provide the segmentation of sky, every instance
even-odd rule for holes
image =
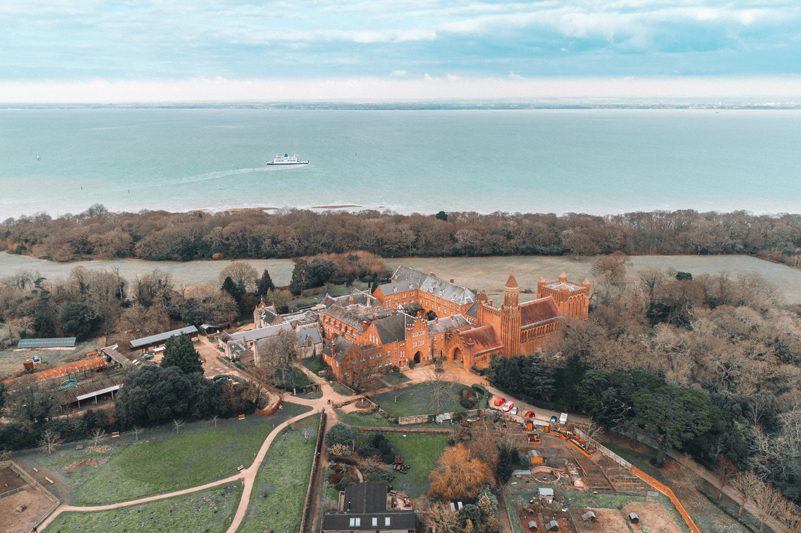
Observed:
[[[0,102],[356,99],[598,97],[711,97],[801,99],[801,2],[791,0],[543,0],[534,2],[383,0],[263,2],[196,0],[129,1],[81,0],[15,0],[0,3]]]

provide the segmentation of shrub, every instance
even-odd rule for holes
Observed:
[[[353,433],[350,427],[342,423],[337,423],[325,433],[324,442],[329,449],[338,444],[347,446],[349,448],[351,447],[354,439]]]
[[[488,396],[489,394],[486,388],[478,384],[474,384],[470,387],[478,393],[485,396]]]
[[[467,409],[471,409],[474,407],[475,403],[472,399],[468,398],[461,398],[459,402],[463,407]]]
[[[348,478],[347,476],[348,475],[344,476],[335,484],[335,488],[340,491],[344,491],[346,488],[348,484]]]

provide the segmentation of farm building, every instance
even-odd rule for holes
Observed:
[[[76,337],[64,337],[62,338],[47,338],[27,339],[23,339],[18,342],[17,349],[43,349],[74,348],[76,343]]]
[[[588,511],[582,515],[582,520],[586,522],[588,521],[593,522],[597,521],[596,520],[596,514],[592,511]]]
[[[557,531],[559,530],[559,526],[557,521],[555,520],[551,520],[553,521],[548,522],[545,526],[546,531]]]
[[[539,498],[540,501],[544,501],[548,503],[553,503],[554,497],[554,490],[550,488],[538,488]]]
[[[191,340],[196,340],[198,336],[198,329],[194,326],[189,326],[187,327],[178,329],[130,341],[130,345],[133,350],[138,350],[143,352],[156,347],[163,346],[169,338],[183,334],[190,336]]]
[[[628,516],[631,523],[638,524],[640,519],[639,520],[639,516],[636,513],[632,512]]]
[[[538,529],[537,522],[535,521],[529,521],[528,523],[528,527],[529,531],[537,531]]]
[[[122,388],[124,379],[121,375],[118,375],[101,380],[85,383],[79,385],[73,381],[62,386],[62,390],[55,394],[55,400],[64,408],[75,407],[79,408],[84,407],[92,403],[97,404],[99,399],[107,398],[114,399],[115,393]]]
[[[541,453],[536,450],[530,450],[529,449],[528,454],[530,456],[531,464],[534,465],[539,465],[543,464],[543,458],[541,454]]]

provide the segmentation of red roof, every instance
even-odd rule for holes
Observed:
[[[38,380],[42,380],[60,377],[80,372],[105,368],[106,364],[103,356],[88,359],[39,372],[33,374]]]
[[[520,304],[521,316],[521,326],[523,327],[541,322],[548,321],[560,317],[561,314],[552,298],[551,296]]]
[[[518,284],[515,278],[513,273],[511,273],[506,283],[505,287],[510,288],[518,288]]]
[[[503,346],[499,340],[492,325],[488,325],[478,328],[472,329],[467,331],[461,332],[461,337],[465,343],[469,339],[474,342],[475,349],[474,354],[492,350],[501,349]]]

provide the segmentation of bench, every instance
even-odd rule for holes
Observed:
[[[120,434],[117,430],[117,432],[112,432],[111,437],[112,438],[116,438],[120,436]]]
[[[245,419],[245,415],[244,414],[240,414],[239,416],[239,420],[243,420]]]

